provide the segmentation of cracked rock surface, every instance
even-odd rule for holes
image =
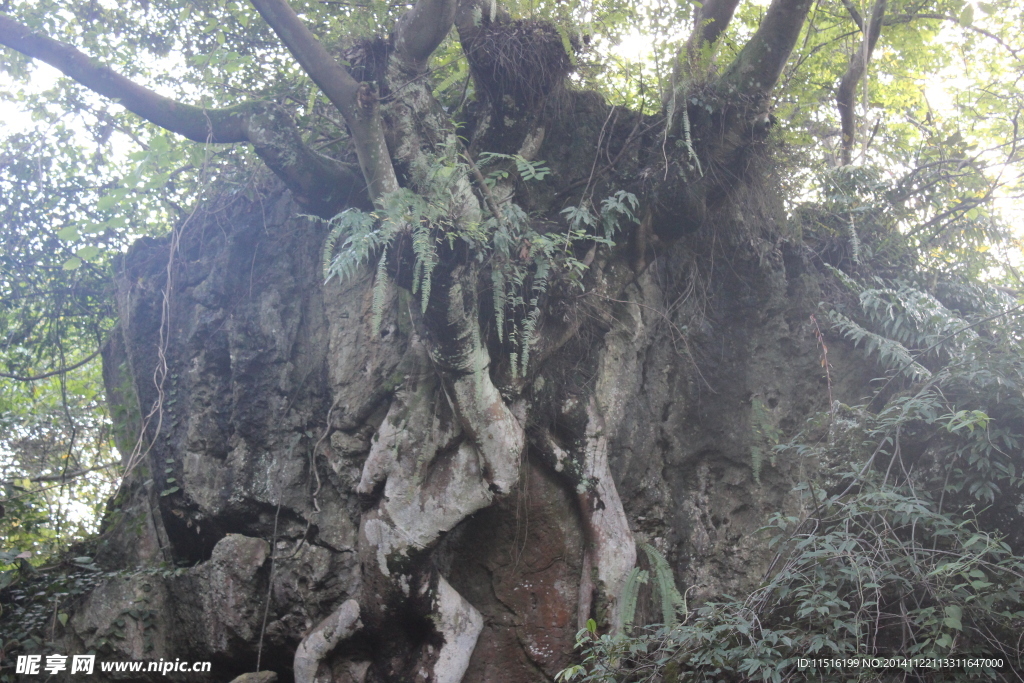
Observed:
[[[605,259],[595,296],[566,313],[587,319],[571,339],[539,361],[504,409],[525,431],[520,453],[507,469],[491,472],[473,438],[486,438],[486,415],[458,418],[441,388],[413,375],[424,367],[408,296],[391,287],[379,335],[371,334],[372,278],[368,272],[345,282],[323,282],[320,259],[325,227],[300,215],[285,192],[258,200],[227,199],[204,210],[184,231],[169,270],[170,240],[143,239],[122,259],[116,282],[122,321],[103,353],[109,397],[123,416],[121,441],[132,443],[141,418],[160,403],[146,430],[153,443],[108,517],[97,561],[122,573],[100,585],[74,614],[65,633],[70,652],[95,649],[108,659],[176,658],[213,661],[214,675],[180,680],[227,681],[260,668],[290,683],[300,645],[354,599],[360,607],[343,638],[329,637],[310,669],[312,680],[375,683],[404,680],[396,671],[426,671],[424,680],[446,681],[444,671],[465,671],[460,680],[526,683],[547,680],[572,661],[575,632],[593,615],[610,623],[615,607],[615,583],[635,562],[634,539],[651,543],[667,557],[691,600],[744,591],[758,580],[769,556],[754,533],[770,514],[796,505],[788,493],[801,463],[764,463],[759,484],[752,477],[751,453],[760,438],[750,419],[755,397],[784,434],[824,405],[814,338],[806,332],[807,314],[818,301],[817,286],[796,252],[747,263],[738,248],[736,262],[708,272],[702,302],[683,298],[701,253],[693,241],[672,243],[645,271],[625,277],[623,262]],[[469,499],[444,500],[458,471],[491,480]],[[838,393],[856,391],[863,378],[842,370],[842,350],[834,351]],[[381,567],[389,568],[388,585],[407,596],[397,603],[374,582]],[[171,270],[169,315],[162,319],[160,303]],[[413,494],[399,487],[401,477],[425,479]],[[394,456],[430,451],[420,466]],[[466,403],[474,395],[471,381],[458,390]],[[404,575],[407,560],[430,570]],[[163,363],[158,352],[162,325],[167,339]],[[389,545],[367,538],[390,533]],[[158,390],[153,370],[166,375]]]

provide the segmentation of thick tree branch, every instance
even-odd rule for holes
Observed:
[[[130,111],[163,128],[197,142],[231,143],[248,141],[244,125],[246,117],[245,105],[217,110],[210,110],[184,104],[158,94],[93,61],[90,57],[73,47],[35,32],[5,15],[0,14],[0,43],[31,57],[47,63],[91,90],[118,101]]]
[[[689,60],[691,68],[699,62],[702,50],[715,43],[728,26],[738,5],[739,0],[707,0],[702,6],[698,6],[694,31],[688,40],[686,47],[686,55]]]
[[[383,132],[377,97],[368,84],[358,82],[332,57],[285,0],[250,0],[253,5],[282,41],[303,69],[342,114],[351,130],[360,163],[371,198],[376,201],[384,194],[397,190],[399,186]]]
[[[863,18],[858,9],[852,2],[852,0],[841,0],[844,6],[859,29],[863,32],[864,30],[864,25]]]
[[[303,142],[300,131],[287,111],[273,103],[254,102],[245,127],[248,137],[258,155],[278,177],[284,181],[299,203],[309,208],[311,212],[323,215],[333,215],[343,207],[372,208],[364,176],[355,165],[339,162],[313,151]]]
[[[457,0],[418,0],[414,7],[403,15],[398,21],[395,32],[395,49],[400,57],[415,68],[421,69],[426,66],[426,61],[448,34],[453,24],[458,4]]]
[[[253,101],[222,109],[207,109],[177,102],[140,85],[95,61],[74,47],[35,32],[5,15],[0,14],[0,43],[31,57],[49,64],[87,88],[117,101],[131,112],[160,127],[194,141],[204,143],[227,143],[252,142],[257,153],[273,172],[281,178],[304,206],[317,213],[333,213],[345,205],[370,206],[362,180],[352,166],[330,159],[310,150],[304,143],[290,115],[278,105],[269,102]]]
[[[887,5],[887,0],[876,0],[872,8],[870,18],[864,30],[863,40],[855,53],[851,56],[848,68],[841,80],[836,95],[836,102],[840,115],[842,136],[841,163],[848,166],[851,162],[856,133],[855,100],[857,86],[865,74],[880,33]],[[860,24],[864,24],[863,19]]]
[[[757,31],[748,41],[720,79],[720,88],[727,92],[739,92],[755,98],[764,97],[774,88],[799,35],[811,5],[811,0],[773,0]]]

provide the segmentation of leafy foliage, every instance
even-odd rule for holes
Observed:
[[[832,99],[836,79],[861,39],[846,1],[819,1],[784,76],[775,116],[788,124],[774,134],[792,160],[782,172],[797,198],[808,199],[805,235],[826,261],[854,272],[880,255],[891,257],[891,269],[876,279],[842,276],[853,297],[830,310],[834,331],[865,350],[885,375],[878,398],[864,406],[836,408],[774,455],[808,456],[831,465],[825,481],[805,485],[811,501],[806,519],[776,519],[769,530],[779,535],[780,563],[757,599],[708,605],[647,636],[619,641],[587,631],[588,663],[613,662],[604,676],[652,651],[670,665],[765,678],[767,655],[799,651],[841,652],[887,641],[897,623],[924,646],[950,651],[1017,624],[1010,605],[1017,568],[979,505],[1001,506],[1018,487],[1022,411],[1020,330],[1011,299],[954,273],[1018,284],[1003,252],[1014,243],[996,203],[1021,194],[1021,151],[1019,73],[1024,10],[1016,2],[892,1],[882,41],[857,105],[861,120],[859,166],[833,167],[839,139]],[[63,372],[94,352],[116,314],[105,285],[110,259],[139,234],[166,232],[213,185],[218,192],[258,194],[259,175],[252,151],[189,144],[156,130],[63,79],[34,89],[42,73],[20,55],[3,50],[1,98],[30,115],[32,123],[6,137],[0,169],[0,213],[0,398],[3,531],[8,544],[40,561],[87,532],[109,483],[98,474],[114,460],[96,362]],[[325,278],[346,277],[375,264],[373,327],[380,326],[397,235],[409,234],[414,258],[412,288],[425,311],[443,250],[468,244],[490,275],[497,339],[508,346],[513,369],[525,375],[545,298],[554,286],[583,290],[593,252],[636,218],[638,198],[622,190],[595,206],[588,198],[562,211],[568,228],[555,229],[510,201],[496,214],[467,220],[453,190],[469,176],[452,141],[409,171],[413,187],[384,196],[375,212],[346,211],[333,218],[324,252]],[[350,154],[351,134],[249,6],[233,0],[156,0],[132,4],[25,0],[2,8],[30,28],[75,44],[140,83],[212,109],[254,98],[275,102],[294,115],[309,146],[340,159]],[[591,44],[575,61],[577,85],[599,90],[615,104],[651,114],[662,109],[694,4],[667,1],[516,0],[506,4],[514,16],[552,20],[564,44]],[[343,64],[354,69],[363,41],[388,33],[406,3],[371,0],[357,3],[300,2],[303,19]],[[453,116],[475,97],[465,56],[452,35],[422,76]],[[697,60],[709,75],[734,55],[762,18],[763,5],[744,3],[721,43]],[[479,158],[492,188],[517,174],[522,182],[544,182],[551,171],[543,163],[514,155],[483,154]],[[779,435],[755,402],[755,480]],[[699,106],[682,88],[676,112],[687,157],[701,176],[689,110]],[[609,49],[639,33],[648,49],[637,59]],[[96,468],[73,493],[64,478]],[[897,616],[887,611],[897,598],[914,608]],[[909,557],[928,570],[908,579]],[[649,555],[659,586],[667,572]],[[871,631],[869,616],[895,620]],[[932,86],[941,79],[955,83],[955,92]],[[79,495],[89,511],[70,514]]]
[[[1021,502],[1020,448],[1024,441],[1024,351],[1019,306],[1007,295],[960,280],[937,282],[932,293],[909,282],[872,278],[870,287],[835,269],[831,270],[848,297],[831,311],[835,332],[864,347],[885,373],[871,402],[853,407],[838,404],[811,419],[805,428],[775,449],[775,457],[810,460],[820,475],[795,487],[803,502],[801,514],[776,514],[763,530],[776,554],[760,585],[746,597],[721,596],[686,612],[683,620],[605,636],[582,630],[577,639],[583,662],[562,672],[559,680],[600,681],[741,680],[878,680],[879,670],[847,668],[800,669],[799,659],[865,656],[947,657],[983,654],[1004,659],[1008,668],[944,669],[922,667],[885,673],[894,681],[909,675],[928,681],[1004,680],[1024,663],[1018,635],[1023,624],[1024,544],[1017,528],[1002,526]]]
[[[805,680],[879,680],[879,669],[847,667],[800,669],[799,659],[891,655],[911,657],[942,657],[982,653],[1004,659],[1012,669],[1021,661],[1015,635],[1024,616],[1019,604],[1024,584],[1024,563],[1002,539],[980,530],[973,521],[939,513],[936,504],[904,487],[865,486],[853,496],[831,496],[803,485],[815,512],[805,518],[776,516],[766,530],[780,549],[770,576],[746,599],[727,597],[692,608],[680,624],[649,627],[636,635],[595,635],[582,630],[577,639],[584,663],[563,672],[560,680],[595,681],[679,681],[683,671],[689,680],[782,681]],[[1000,673],[992,668],[969,671],[919,667],[906,669],[929,681],[991,680]],[[895,681],[905,672],[889,672]]]
[[[153,652],[157,613],[149,607],[147,594],[151,589],[150,578],[166,579],[183,575],[186,569],[163,566],[133,571],[102,569],[90,555],[75,555],[67,551],[43,566],[37,566],[12,551],[2,551],[0,555],[0,599],[4,609],[0,616],[0,652],[7,663],[13,662],[18,654],[49,654],[63,650],[62,637],[71,615],[84,598],[97,586],[113,581],[136,581],[142,590],[132,607],[119,614],[99,635],[95,642],[98,654],[107,655],[113,652],[118,641],[127,640],[128,622],[133,622],[142,636],[143,653]],[[0,671],[0,683],[14,683],[22,678],[13,673],[13,665],[5,665]],[[81,551],[89,544],[76,547]]]

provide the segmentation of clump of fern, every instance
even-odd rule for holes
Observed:
[[[680,614],[685,620],[687,609],[685,597],[677,588],[673,572],[666,558],[655,548],[646,542],[640,542],[636,545],[646,554],[651,571],[635,567],[627,577],[620,599],[620,632],[627,633],[632,630],[635,618],[640,586],[647,583],[652,572],[655,579],[654,588],[661,612],[662,622],[667,628],[673,628],[678,623]]]
[[[409,169],[416,192],[403,188],[382,197],[376,210],[368,213],[350,208],[331,219],[323,251],[324,279],[352,277],[359,268],[377,258],[371,323],[375,334],[379,329],[386,299],[388,253],[398,235],[407,234],[411,239],[414,258],[412,292],[419,297],[422,310],[426,312],[432,289],[432,276],[438,262],[438,247],[444,240],[451,246],[458,240],[469,244],[479,262],[489,262],[498,340],[510,344],[510,364],[513,375],[524,376],[529,364],[531,347],[541,320],[542,301],[556,273],[579,288],[589,263],[577,257],[577,245],[613,245],[612,238],[624,222],[636,222],[637,197],[622,190],[603,200],[597,210],[585,203],[562,211],[569,225],[565,232],[539,233],[534,227],[534,220],[514,202],[505,202],[499,215],[487,214],[478,222],[466,219],[456,200],[458,186],[467,182],[468,170],[454,141],[435,156],[424,156]],[[481,163],[511,160],[523,181],[542,181],[551,172],[542,162],[525,160],[517,155],[485,155]],[[499,168],[484,179],[491,185],[507,177],[510,171]]]
[[[970,320],[946,306],[933,295],[906,281],[888,281],[874,277],[871,287],[860,283],[838,269],[829,268],[839,281],[858,298],[859,310],[843,312],[834,308],[827,313],[834,329],[857,346],[862,346],[869,356],[874,356],[886,370],[902,374],[913,380],[928,379],[933,373],[922,362],[928,360],[939,362],[961,356],[973,345],[979,342],[979,336]]]
[[[491,216],[484,225],[492,236],[492,257],[491,268],[495,315],[498,329],[499,340],[504,341],[507,335],[513,349],[509,354],[513,375],[525,376],[529,362],[530,352],[541,317],[541,303],[556,273],[574,287],[582,289],[588,262],[577,257],[576,249],[579,244],[612,246],[614,236],[625,223],[637,222],[635,211],[639,200],[632,194],[621,190],[602,201],[595,214],[594,207],[583,204],[561,211],[569,226],[565,232],[538,233],[527,213],[513,203],[506,204],[502,218]],[[521,322],[506,331],[507,321],[517,319]]]
[[[412,289],[414,295],[419,295],[422,310],[426,311],[431,291],[431,278],[438,261],[437,244],[443,238],[452,239],[457,229],[456,217],[461,209],[455,205],[456,186],[465,182],[468,171],[459,161],[454,147],[450,145],[436,155],[425,156],[412,166],[411,175],[418,192],[405,187],[384,195],[372,213],[349,208],[328,221],[330,229],[323,248],[324,277],[326,281],[336,276],[343,280],[352,277],[362,265],[376,258],[377,262],[373,293],[372,328],[375,335],[379,330],[386,297],[388,252],[397,237],[404,233],[410,235],[414,258]],[[465,225],[465,230],[472,231],[473,225]]]
[[[436,240],[448,225],[447,216],[437,207],[420,195],[404,188],[383,196],[380,209],[369,213],[350,208],[329,220],[330,230],[323,249],[324,275],[326,282],[336,276],[343,280],[352,277],[362,265],[376,258],[377,262],[373,293],[372,328],[375,334],[379,331],[388,284],[387,265],[388,253],[396,238],[404,232],[410,233],[415,258],[412,288],[414,294],[419,294],[422,309],[426,311],[431,289],[431,276],[437,264]]]

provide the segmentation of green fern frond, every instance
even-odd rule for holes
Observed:
[[[881,364],[888,369],[906,373],[916,380],[926,379],[933,375],[930,371],[915,360],[911,354],[903,345],[896,341],[870,331],[841,314],[835,311],[830,311],[828,315],[833,325],[848,339],[854,342],[855,347],[864,341],[866,352],[870,355],[876,353]]]
[[[635,566],[630,572],[623,587],[620,601],[619,628],[621,632],[628,633],[633,627],[638,599],[640,586],[648,583],[649,573]]]
[[[378,262],[373,291],[372,302],[371,333],[375,339],[379,334],[383,315],[384,306],[387,298],[387,290],[389,283],[386,267],[387,262],[388,250],[385,246]]]
[[[684,143],[688,153],[689,159],[693,161],[700,176],[704,175],[700,161],[696,153],[692,143],[691,132],[691,126],[688,113],[688,109],[685,105],[682,109],[682,117],[681,122],[684,135]]]
[[[865,289],[851,277],[839,269],[825,262],[826,269],[830,271],[847,289],[858,295]]]
[[[555,27],[561,39],[563,48],[574,68],[577,64],[577,59],[576,52],[572,45],[571,37],[567,29],[561,25],[556,25]]]
[[[759,486],[761,483],[760,475],[763,467],[764,457],[764,453],[763,448],[759,445],[756,444],[751,447],[751,464],[753,479]]]
[[[426,312],[431,290],[432,274],[437,262],[437,254],[433,237],[433,231],[431,225],[422,220],[415,224],[413,232],[413,248],[415,260],[413,286],[413,294],[420,293],[422,311]]]
[[[534,299],[534,303],[530,312],[523,324],[523,332],[521,336],[521,364],[519,372],[520,376],[526,377],[530,354],[530,347],[533,343],[537,325],[540,315],[540,309],[536,304]]]
[[[667,560],[659,551],[649,544],[642,542],[637,544],[640,549],[644,551],[653,570],[655,578],[655,584],[660,600],[663,619],[663,623],[670,628],[674,627],[677,622],[677,614],[682,613],[685,619],[687,608],[685,599],[676,586],[673,571]]]
[[[337,274],[343,280],[351,276],[359,265],[385,240],[390,238],[388,231],[377,228],[377,214],[361,212],[356,209],[347,209],[329,220],[330,231],[325,241],[322,256],[323,271],[325,282]]]
[[[548,288],[548,278],[550,271],[550,261],[546,258],[535,258],[535,269],[532,288],[532,296],[529,307],[529,313],[524,320],[522,326],[522,332],[520,336],[520,376],[526,377],[530,354],[530,348],[535,339],[536,329],[540,319],[541,311],[539,303],[541,298]]]
[[[325,281],[329,280],[331,276],[331,266],[333,259],[334,251],[338,241],[346,231],[345,227],[339,223],[334,225],[332,221],[332,227],[325,241],[322,253],[323,276]]]
[[[460,58],[455,68],[452,73],[433,89],[433,94],[435,98],[439,98],[449,88],[457,82],[461,81],[469,75],[468,65],[464,58]]]

